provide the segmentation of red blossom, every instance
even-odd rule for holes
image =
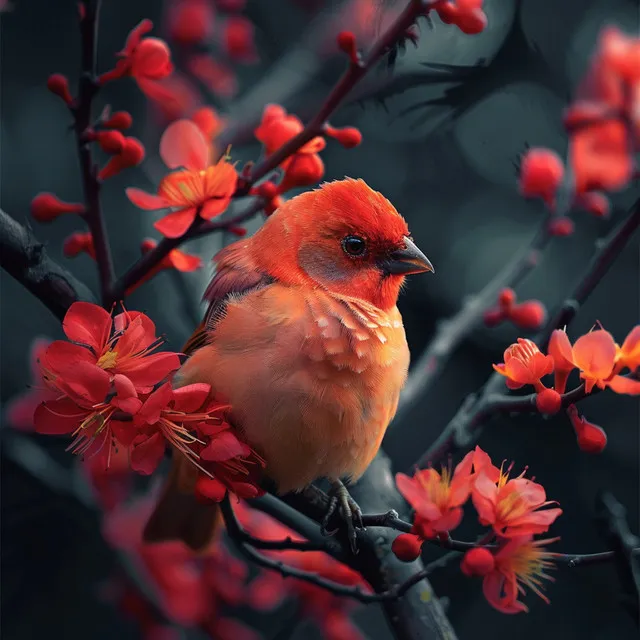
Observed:
[[[47,87],[51,92],[59,97],[69,106],[73,101],[73,98],[70,92],[68,80],[63,74],[53,74],[48,78]]]
[[[554,503],[546,500],[546,494],[543,486],[525,478],[524,473],[513,479],[509,479],[509,468],[505,473],[501,468],[496,481],[496,467],[491,466],[477,475],[473,484],[471,495],[474,506],[478,514],[480,523],[484,526],[492,526],[496,534],[502,537],[511,538],[523,535],[544,533],[563,511],[559,508],[543,509]]]
[[[541,546],[558,540],[553,539],[533,541],[531,536],[521,536],[507,541],[497,552],[494,557],[495,569],[485,576],[483,582],[483,592],[490,605],[502,613],[511,614],[529,611],[526,605],[518,600],[519,595],[524,594],[524,586],[528,587],[548,604],[548,599],[542,592],[542,580],[554,580],[545,572],[554,566],[550,559],[555,555],[545,551]]]
[[[85,209],[84,205],[77,203],[70,203],[60,200],[55,194],[43,192],[37,195],[31,202],[31,214],[33,218],[40,222],[50,222],[62,215],[70,213],[75,214],[80,214],[84,213]]]
[[[224,49],[229,58],[236,61],[246,63],[252,63],[257,61],[258,57],[254,39],[255,37],[253,24],[246,18],[242,16],[231,16],[224,22],[222,41]]]
[[[442,473],[438,473],[435,469],[418,470],[412,478],[399,472],[396,476],[396,484],[399,491],[415,511],[413,531],[423,538],[433,538],[436,534],[447,533],[457,527],[462,520],[463,512],[461,507],[468,499],[471,488],[471,464],[465,461],[457,466],[452,474],[450,469],[443,468]]]
[[[31,382],[29,389],[23,393],[10,399],[6,405],[4,414],[9,425],[14,428],[23,431],[34,431],[34,413],[37,407],[43,402],[54,400],[59,394],[45,385],[39,365],[39,360],[51,343],[51,340],[44,338],[35,338],[31,344],[29,359]]]
[[[121,58],[117,63],[115,69],[100,76],[99,81],[103,83],[129,75],[134,78],[142,92],[153,98],[155,97],[157,83],[172,74],[174,69],[171,59],[171,55],[168,45],[162,40],[157,38],[144,36],[152,30],[154,24],[146,18],[130,32],[123,50],[117,54]]]
[[[504,353],[504,363],[493,365],[493,369],[505,377],[507,386],[511,389],[517,389],[528,384],[533,385],[538,392],[545,388],[540,379],[553,371],[553,359],[541,353],[539,349],[531,340],[519,338],[517,343],[510,345]]]
[[[92,259],[96,259],[95,249],[91,232],[75,232],[66,238],[63,245],[63,251],[64,255],[71,258],[76,257],[82,253],[88,254]]]
[[[160,153],[166,165],[171,169],[180,169],[166,176],[159,185],[157,196],[135,188],[125,190],[133,205],[151,211],[170,207],[175,210],[154,224],[155,228],[169,238],[181,237],[186,232],[198,216],[205,220],[210,220],[223,212],[228,206],[236,188],[237,176],[235,168],[224,157],[214,165],[209,165],[211,147],[195,123],[189,120],[180,120],[171,124],[163,134],[160,145]]]

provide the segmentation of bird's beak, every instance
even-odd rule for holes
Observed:
[[[404,248],[393,251],[383,263],[382,266],[387,273],[397,275],[405,275],[419,273],[427,271],[435,272],[433,266],[429,260],[409,237],[404,237]]]

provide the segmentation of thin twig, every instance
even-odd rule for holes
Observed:
[[[101,0],[83,0],[82,5],[83,9],[80,20],[82,63],[82,72],[79,83],[78,97],[70,107],[74,120],[74,127],[80,163],[85,201],[85,211],[83,215],[90,229],[95,250],[99,276],[102,302],[107,309],[110,305],[109,294],[115,276],[109,241],[105,223],[100,204],[100,194],[101,184],[98,178],[98,170],[92,156],[91,145],[86,135],[92,123],[91,116],[93,101],[99,89],[96,79],[97,61],[97,32]]]
[[[172,250],[189,240],[201,237],[219,231],[223,231],[242,224],[257,215],[264,207],[263,199],[256,198],[252,203],[239,213],[227,219],[214,222],[205,221],[198,216],[188,231],[182,236],[178,238],[163,238],[156,247],[143,256],[115,282],[109,294],[110,304],[121,300],[129,288],[138,282],[157,266]]]
[[[276,151],[255,165],[239,190],[240,194],[248,193],[250,187],[267,174],[275,169],[285,160],[296,152],[309,141],[322,133],[323,128],[329,118],[352,90],[366,75],[386,53],[390,51],[403,37],[408,29],[427,9],[431,3],[425,0],[409,0],[405,8],[372,46],[366,57],[351,61],[348,67],[315,114],[301,132]]]
[[[30,231],[0,209],[0,265],[48,308],[61,321],[70,305],[77,301],[95,302],[94,296],[86,285],[49,257],[43,244]]]
[[[502,399],[506,394],[503,376],[494,372],[487,380],[478,392],[470,395],[464,400],[459,410],[430,447],[413,466],[421,466],[438,461],[451,452],[469,447],[479,436],[480,429],[487,420],[501,411],[504,406]],[[567,326],[574,318],[578,310],[608,271],[640,225],[640,200],[636,200],[625,220],[610,233],[608,237],[597,242],[595,254],[571,295],[565,301],[558,312],[550,318],[546,325],[534,340],[545,351],[552,331],[558,328]],[[530,403],[530,399],[514,398],[513,405],[503,410],[516,411],[524,409]],[[582,393],[579,388],[575,390],[576,398]]]

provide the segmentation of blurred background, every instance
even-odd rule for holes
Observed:
[[[384,67],[368,79],[337,113],[331,124],[359,126],[365,141],[350,151],[330,140],[323,154],[327,178],[360,177],[387,196],[407,219],[415,239],[436,266],[437,276],[413,278],[400,303],[414,360],[427,343],[439,321],[454,313],[469,295],[479,290],[530,238],[544,213],[541,204],[526,202],[517,194],[518,157],[530,146],[545,146],[565,154],[567,142],[560,116],[582,76],[602,26],[612,24],[637,35],[639,0],[484,0],[489,23],[483,34],[469,37],[435,19],[430,26],[422,22],[420,43],[399,56],[392,76]],[[20,461],[25,455],[38,470],[42,450],[65,468],[74,463],[61,440],[25,434],[14,440],[3,418],[1,482],[2,632],[6,640],[24,640],[50,635],[67,639],[142,638],[140,628],[117,608],[104,585],[114,572],[116,559],[102,538],[99,513],[71,496],[53,477],[26,471]],[[46,226],[29,221],[29,201],[40,191],[52,191],[67,201],[81,200],[77,158],[67,110],[46,89],[47,76],[55,71],[76,79],[80,57],[76,3],[70,0],[13,0],[1,15],[1,207],[46,242],[49,253],[97,290],[95,266],[86,254],[71,261],[62,255],[63,240],[78,227],[71,216]],[[249,64],[230,64],[228,76],[194,82],[200,99],[215,107],[228,121],[224,136],[234,141],[233,158],[242,161],[259,158],[261,149],[251,135],[266,103],[278,103],[304,118],[316,108],[341,71],[344,61],[334,53],[334,34],[350,26],[366,44],[394,10],[393,1],[381,12],[377,0],[249,0],[243,14],[254,24],[257,59]],[[639,408],[637,399],[603,393],[580,405],[587,418],[607,430],[608,446],[600,456],[581,453],[567,417],[502,419],[486,428],[479,443],[495,460],[515,460],[518,469],[526,465],[565,511],[549,533],[562,537],[553,550],[587,554],[607,548],[594,527],[594,501],[599,490],[610,490],[627,508],[631,529],[639,531]],[[455,562],[433,574],[435,593],[450,600],[448,614],[461,640],[494,637],[624,640],[637,637],[637,629],[620,603],[619,579],[612,565],[557,570],[548,590],[551,606],[529,595],[530,614],[506,617],[488,607],[479,582],[462,576]],[[438,382],[406,418],[389,432],[384,445],[397,470],[407,471],[447,423],[464,398],[482,383],[506,346],[520,334],[510,325],[476,329],[455,353]],[[108,86],[97,102],[128,110],[135,116],[132,133],[146,143],[147,161],[107,182],[102,200],[118,273],[138,258],[140,238],[153,236],[154,215],[134,208],[123,193],[129,185],[153,191],[161,171],[156,151],[167,113],[150,106],[131,80]],[[540,265],[518,288],[519,299],[537,298],[553,310],[572,287],[593,254],[595,240],[614,226],[640,193],[637,184],[614,198],[611,218],[601,219],[576,211],[574,236],[554,239]],[[1,296],[2,404],[24,392],[30,382],[29,349],[35,337],[61,338],[60,322],[5,273],[0,273]],[[223,234],[192,243],[188,249],[206,259],[206,269],[179,277],[164,272],[131,296],[128,307],[147,312],[177,351],[201,313],[197,303],[211,273],[209,258],[234,237]],[[636,236],[586,304],[569,332],[575,339],[599,320],[620,341],[639,319],[639,244]],[[161,0],[104,1],[99,40],[99,70],[109,70],[130,29],[143,18],[152,18],[160,35],[171,38],[166,23],[171,7]],[[291,626],[294,638],[317,637],[316,626],[287,611],[250,619],[265,638],[285,638]],[[390,636],[375,605],[355,609],[354,619],[365,639],[387,640]],[[469,540],[475,533],[472,517],[455,534]],[[180,69],[186,59],[177,47],[173,53]],[[215,28],[209,39],[214,48],[221,35]],[[440,553],[429,548],[427,561]]]

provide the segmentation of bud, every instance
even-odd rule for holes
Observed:
[[[255,37],[253,24],[246,18],[241,16],[234,16],[228,18],[225,23],[223,38],[224,47],[227,54],[233,60],[244,62],[255,62],[257,59],[257,54],[254,42]]]
[[[500,291],[498,298],[498,301],[501,308],[506,310],[510,309],[516,300],[516,295],[512,288],[505,288]]]
[[[65,240],[63,246],[63,252],[66,257],[75,257],[82,253],[86,253],[95,260],[96,256],[92,237],[91,233],[85,232],[75,232]]]
[[[599,218],[607,218],[610,212],[610,203],[607,197],[600,193],[596,192],[587,192],[579,195],[576,199],[576,205]]]
[[[564,166],[562,161],[556,153],[550,150],[541,148],[535,148],[528,151],[524,156],[522,162],[520,180],[520,192],[525,197],[541,197],[549,206],[554,202],[556,192],[559,187],[564,175]]]
[[[495,558],[489,549],[478,547],[469,550],[464,555],[461,564],[461,571],[466,575],[470,577],[479,576],[485,576],[494,570],[495,566]]]
[[[47,84],[48,90],[59,97],[68,105],[74,102],[69,89],[69,84],[67,78],[61,74],[52,74],[48,79]]]
[[[99,180],[105,180],[116,175],[124,169],[135,166],[141,163],[145,155],[145,149],[141,142],[134,138],[129,137],[125,139],[121,152],[113,156],[98,174]]]
[[[553,236],[564,237],[572,235],[576,226],[570,218],[564,216],[559,218],[552,218],[549,222],[547,228],[549,234]]]
[[[78,214],[84,213],[85,208],[82,204],[74,203],[68,203],[59,199],[58,197],[51,193],[40,193],[31,201],[31,214],[36,221],[43,222],[50,222],[61,215],[69,213]]]
[[[183,45],[197,44],[206,41],[213,33],[214,11],[209,0],[182,0],[178,4],[174,5],[170,11],[169,26],[171,37],[179,43]]]
[[[157,243],[154,239],[146,238],[141,243],[140,247],[142,255],[144,255],[152,250],[157,247]]]
[[[582,416],[579,415],[576,406],[572,405],[566,410],[577,437],[577,444],[583,452],[596,454],[601,453],[607,445],[607,436],[604,430],[599,426],[589,422]]]
[[[243,227],[235,225],[232,225],[227,228],[227,231],[238,237],[243,237],[247,235],[247,229]]]
[[[508,314],[509,319],[519,328],[527,330],[535,330],[541,327],[545,320],[547,315],[545,306],[541,302],[534,300],[526,301],[511,308]]]
[[[350,31],[341,31],[337,37],[337,42],[339,49],[349,56],[350,62],[353,64],[357,64],[359,60],[356,44],[356,39],[354,33]]]
[[[541,414],[548,415],[552,415],[556,413],[560,410],[562,403],[562,399],[559,393],[552,389],[544,389],[536,395],[536,407]]]
[[[309,186],[318,182],[324,176],[324,163],[318,154],[295,154],[292,159],[278,187],[279,194],[284,193],[293,188],[304,186]]]
[[[223,121],[213,108],[209,107],[202,107],[194,112],[190,119],[196,124],[207,140],[212,140],[219,134],[223,127]]]
[[[100,131],[95,134],[95,138],[102,150],[110,155],[121,153],[125,144],[125,138],[121,132],[116,130],[110,130],[106,131]]]
[[[217,503],[223,500],[227,491],[225,486],[220,481],[215,478],[210,478],[202,474],[198,478],[195,485],[195,495],[197,500],[202,503],[207,504],[213,502]]]
[[[324,129],[324,133],[338,141],[343,146],[348,149],[358,146],[362,141],[362,133],[355,127],[334,128],[327,124]]]
[[[133,120],[131,115],[126,111],[119,111],[113,113],[109,118],[101,123],[103,127],[108,128],[114,129],[123,130],[130,128],[132,124]]]
[[[395,538],[391,547],[393,553],[398,559],[404,562],[411,562],[417,559],[420,555],[423,542],[421,538],[413,534],[407,533],[402,533]]]

